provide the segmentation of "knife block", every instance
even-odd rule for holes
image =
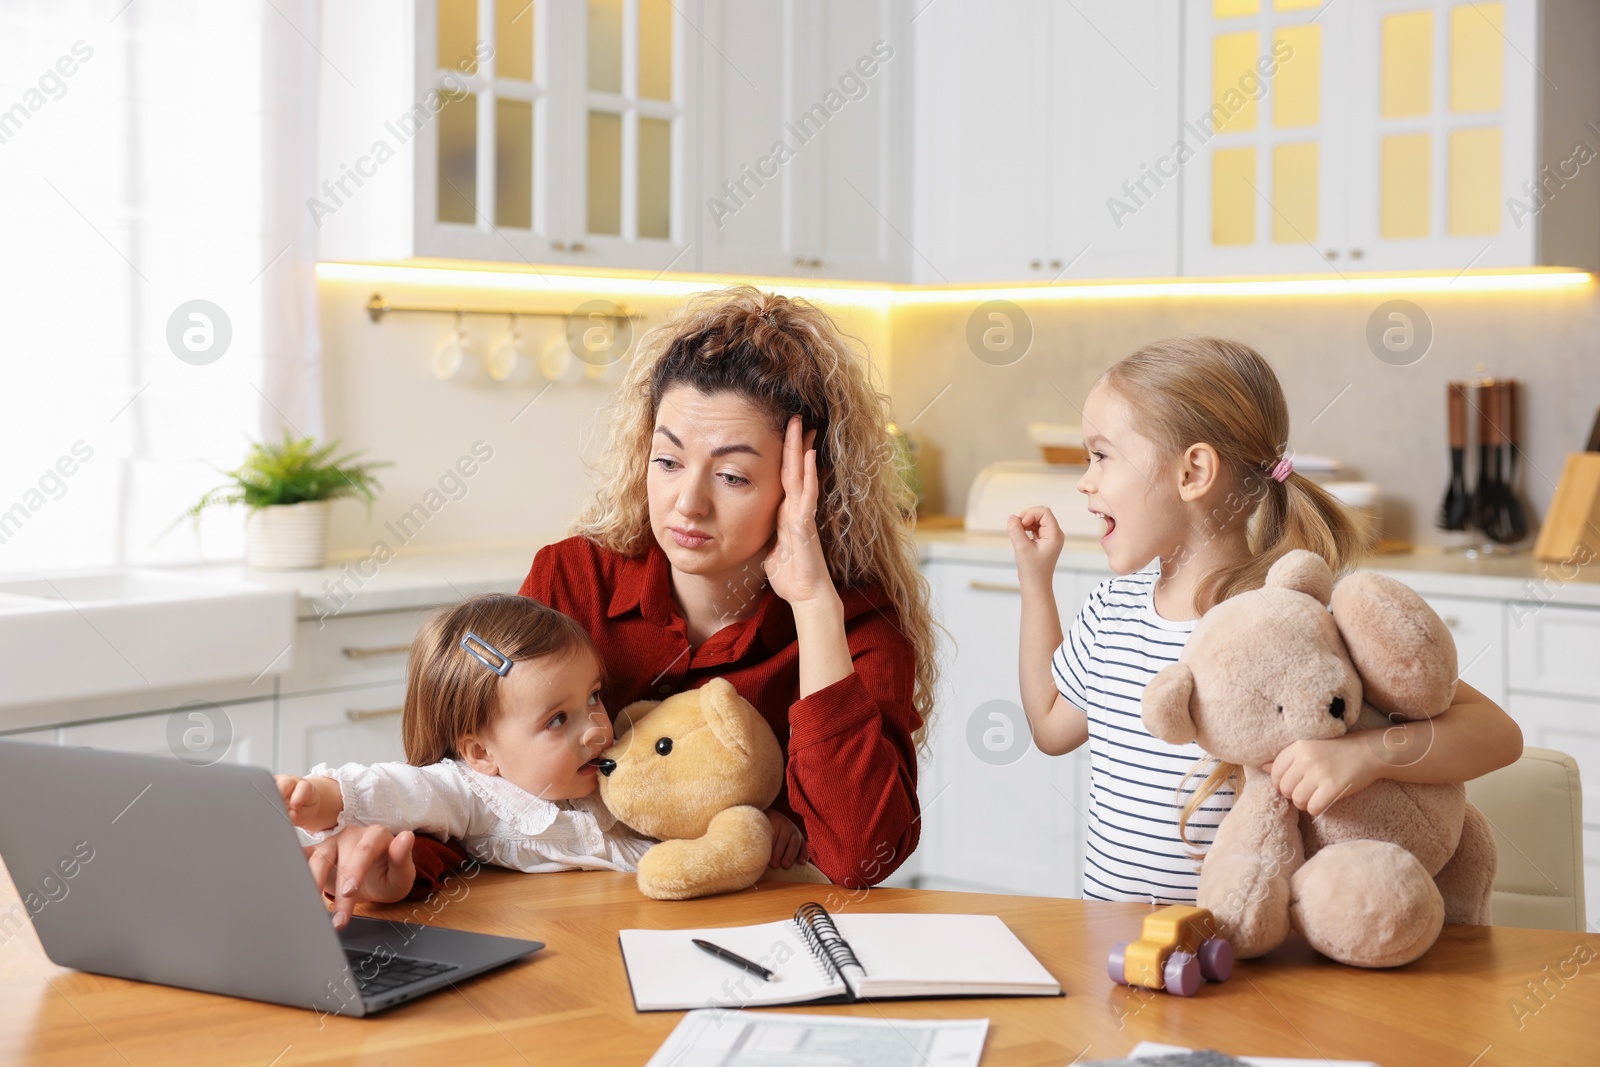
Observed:
[[[1600,452],[1581,452],[1568,455],[1545,521],[1540,530],[1533,553],[1536,559],[1549,562],[1573,561],[1581,564],[1600,560]]]

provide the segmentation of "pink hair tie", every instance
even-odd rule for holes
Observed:
[[[1284,482],[1289,475],[1294,472],[1294,466],[1291,460],[1287,455],[1277,461],[1276,465],[1272,468],[1270,476],[1277,482]]]

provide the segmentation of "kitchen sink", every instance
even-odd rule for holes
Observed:
[[[120,569],[23,577],[0,581],[0,708],[241,679],[254,680],[269,670],[287,670],[295,621],[296,591],[192,578],[151,569]]]
[[[51,599],[70,604],[164,600],[190,597],[212,588],[209,584],[145,571],[120,571],[102,574],[87,574],[6,582],[0,580],[0,599]]]

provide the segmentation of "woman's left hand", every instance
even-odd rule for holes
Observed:
[[[1364,789],[1380,776],[1369,746],[1360,732],[1330,739],[1304,739],[1293,742],[1262,768],[1271,774],[1274,786],[1299,809],[1316,817],[1345,795]]]
[[[798,863],[809,862],[809,856],[803,833],[793,821],[776,809],[768,809],[766,814],[773,829],[774,835],[771,855],[769,859],[769,868],[789,868]]]
[[[816,467],[816,453],[812,446],[816,432],[813,428],[802,436],[800,416],[791,416],[785,435],[781,471],[785,495],[778,509],[776,530],[771,541],[772,547],[763,561],[763,568],[775,593],[797,609],[807,604],[824,603],[838,597],[822,551],[815,519],[819,494],[819,482]]]

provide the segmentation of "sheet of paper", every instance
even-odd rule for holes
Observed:
[[[663,1045],[648,1062],[649,1067],[765,1067],[780,1061],[788,1067],[978,1067],[989,1019],[943,1020],[868,1019],[842,1016],[701,1009],[688,1012]]]
[[[1371,1061],[1329,1061],[1317,1058],[1291,1058],[1248,1056],[1240,1055],[1236,1057],[1253,1067],[1323,1067],[1380,1067]],[[1145,1041],[1139,1043],[1130,1054],[1131,1059],[1145,1059],[1172,1053],[1191,1051],[1184,1047]]]

